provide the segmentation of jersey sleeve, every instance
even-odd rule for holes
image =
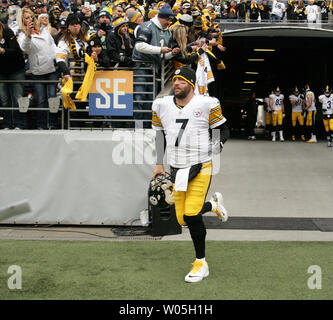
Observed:
[[[65,64],[67,60],[69,55],[69,48],[65,41],[61,40],[62,41],[59,41],[58,45],[56,48],[56,62],[65,62]]]
[[[152,108],[152,128],[155,130],[163,130],[163,128],[162,123],[160,119],[160,110],[159,101],[157,100],[156,99],[153,103]]]
[[[325,95],[320,95],[318,98],[319,102],[321,102],[322,103],[324,96]]]
[[[218,99],[214,98],[211,102],[211,107],[209,117],[209,127],[212,129],[219,126],[225,122],[226,120],[222,113],[222,110],[220,102]]]
[[[141,25],[137,30],[136,39],[135,37],[135,42],[141,42],[150,43],[151,41],[152,35],[152,31],[145,25]]]

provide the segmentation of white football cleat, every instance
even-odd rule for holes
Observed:
[[[309,143],[317,143],[317,140],[315,135],[311,135],[311,138],[306,142]]]
[[[223,205],[223,197],[221,193],[219,192],[215,192],[211,198],[210,201],[212,205],[212,212],[216,213],[219,218],[222,222],[226,222],[228,219],[228,214],[226,209]]]
[[[192,262],[192,268],[190,272],[186,275],[185,280],[186,282],[190,282],[192,283],[201,281],[203,278],[208,277],[209,273],[208,263],[197,260],[195,260],[193,264]]]

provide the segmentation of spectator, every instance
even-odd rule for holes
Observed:
[[[235,1],[232,0],[230,3],[230,4],[228,8],[228,19],[232,21],[237,19],[237,12],[236,5],[237,5]]]
[[[307,17],[307,22],[313,24],[311,23],[316,23],[319,17],[319,8],[315,3],[314,5],[314,0],[309,0],[309,5],[305,7],[305,13]]]
[[[159,73],[163,59],[170,59],[180,51],[179,47],[172,50],[169,46],[172,39],[172,34],[168,27],[174,16],[172,11],[170,5],[166,4],[159,10],[159,14],[152,19],[144,23],[139,27],[133,53],[133,58],[137,60],[142,60],[146,62],[137,62],[135,67],[136,67],[134,72],[135,76],[144,76],[149,75],[152,77],[148,81],[149,77],[135,77],[135,82],[145,82],[150,81],[154,78],[149,69],[142,69],[145,67],[151,67],[153,62],[157,73]],[[152,92],[152,86],[136,85],[135,88],[135,92]],[[153,99],[145,94],[135,94],[135,101],[145,101]],[[143,110],[149,110],[151,106],[149,103],[137,102],[136,109]],[[141,113],[136,113],[136,119],[149,119],[151,118],[150,114],[146,113],[144,118]],[[138,121],[135,125],[139,125]]]
[[[104,50],[107,50],[107,38],[112,31],[111,21],[111,17],[109,13],[106,11],[101,11],[98,17],[94,32],[99,38],[101,43]]]
[[[8,18],[8,4],[7,0],[2,0],[0,3],[0,21],[6,21]]]
[[[51,36],[55,36],[57,34],[57,30],[51,26],[51,24],[49,22],[49,18],[48,14],[44,13],[43,13],[38,16],[38,23],[39,21],[41,32],[45,27],[51,35]]]
[[[47,13],[47,6],[43,3],[41,2],[37,2],[35,6],[35,10],[34,11],[36,15],[37,16],[43,13]]]
[[[82,18],[82,19],[88,23],[90,27],[93,27],[94,23],[95,23],[94,18],[92,14],[92,9],[90,7],[84,6],[83,6],[81,10]]]
[[[58,29],[57,33],[54,37],[55,44],[58,45],[59,39],[63,37],[67,31],[66,21],[67,17],[63,17],[65,18],[60,19],[58,27]]]
[[[7,26],[0,21],[0,80],[25,80],[25,73],[24,69],[25,65],[23,54],[17,42],[14,32]],[[0,107],[6,107],[17,108],[18,104],[17,99],[23,96],[24,92],[23,83],[6,83],[0,82]],[[3,118],[3,129],[24,129],[26,126],[25,114],[12,110],[1,110]]]
[[[67,29],[64,35],[60,39],[57,47],[56,54],[56,61],[61,73],[66,81],[74,75],[76,79],[81,80],[82,76],[77,75],[82,73],[83,64],[80,60],[84,58],[84,54],[86,50],[87,44],[85,35],[81,29],[81,18],[76,14],[72,13],[67,16],[66,23]],[[67,60],[74,60],[74,62],[70,62]],[[70,69],[74,69],[71,74]]]
[[[304,2],[303,1],[299,1],[299,3],[297,9],[297,20],[301,22],[302,23],[304,23],[306,21],[305,6]]]
[[[64,15],[64,11],[62,14],[59,6],[55,4],[55,5],[52,6],[49,13],[49,17],[50,23],[52,27],[57,28],[60,21],[62,15]],[[67,16],[69,12],[67,11]]]
[[[182,24],[179,24],[174,26],[172,30],[173,40],[171,46],[173,48],[180,48],[180,52],[173,57],[174,65],[174,70],[179,69],[185,65],[191,65],[197,61],[202,53],[207,49],[208,45],[205,43],[203,50],[201,47],[197,53],[197,46],[187,46],[188,40],[188,27]]]
[[[321,18],[321,22],[324,23],[328,23],[328,18],[329,12],[330,10],[328,1],[322,1],[320,4]]]
[[[114,21],[112,25],[115,32],[110,33],[107,39],[107,50],[109,57],[113,60],[117,62],[117,66],[122,67],[126,67],[133,66],[132,58],[133,46],[133,42],[128,32],[128,25],[126,20],[122,18],[119,18]]]
[[[259,6],[257,2],[257,0],[251,0],[250,7],[249,5],[249,10],[250,22],[258,22],[259,14],[260,11]]]
[[[139,27],[144,21],[144,15],[143,15],[138,11],[135,10],[131,8],[127,10],[126,9],[126,14],[128,21],[129,30],[129,34],[134,42],[134,40],[136,36],[137,31]]]
[[[271,9],[269,5],[268,4],[268,0],[263,0],[262,3],[259,8],[260,8],[260,12],[261,20],[262,21],[266,22],[270,20],[270,13]]]
[[[272,21],[282,21],[285,14],[286,9],[285,4],[281,1],[283,0],[273,0],[272,4],[272,8],[271,15]]]
[[[87,49],[87,53],[93,58],[97,66],[103,67],[106,68],[111,66],[111,60],[107,52],[107,51],[102,48],[102,44],[99,37],[95,36],[93,36],[89,41],[89,45]]]
[[[191,14],[191,4],[189,2],[185,2],[182,6],[182,14]]]
[[[241,0],[236,6],[236,8],[237,18],[239,22],[245,22],[247,18],[247,0]]]
[[[17,13],[21,10],[19,6],[18,5],[10,4],[8,7],[8,17],[7,26],[11,29],[12,29],[15,35],[17,35],[18,31],[18,25],[16,19]]]
[[[288,3],[287,16],[288,21],[294,21],[298,20],[298,13],[299,8],[298,1],[292,1],[292,3]]]
[[[28,56],[30,70],[32,74],[32,80],[36,80],[41,82],[35,83],[35,89],[37,104],[37,108],[48,108],[48,99],[56,97],[56,83],[43,83],[44,80],[58,80],[58,78],[55,67],[55,57],[56,47],[53,39],[46,27],[41,29],[33,12],[29,9],[23,8],[18,21],[20,29],[18,37],[18,41],[21,48]],[[57,127],[57,121],[56,114],[42,111],[38,111],[36,119],[37,129],[53,129]]]
[[[112,22],[121,17],[123,17],[124,13],[123,7],[120,5],[118,5],[114,7],[112,13]]]
[[[143,15],[145,14],[145,10],[144,7],[138,4],[137,0],[129,0],[128,3],[129,4],[125,7],[125,11],[126,10],[130,8],[134,9],[134,10],[138,11]]]

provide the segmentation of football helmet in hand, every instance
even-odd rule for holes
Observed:
[[[160,175],[150,181],[148,193],[149,201],[150,204],[157,207],[162,208],[168,208],[169,206],[174,204],[173,189],[173,184],[171,180],[171,175],[168,173],[166,173],[166,176]]]

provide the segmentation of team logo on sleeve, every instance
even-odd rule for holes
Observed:
[[[201,116],[201,110],[199,109],[195,109],[193,113],[194,117],[198,117],[197,118]]]

